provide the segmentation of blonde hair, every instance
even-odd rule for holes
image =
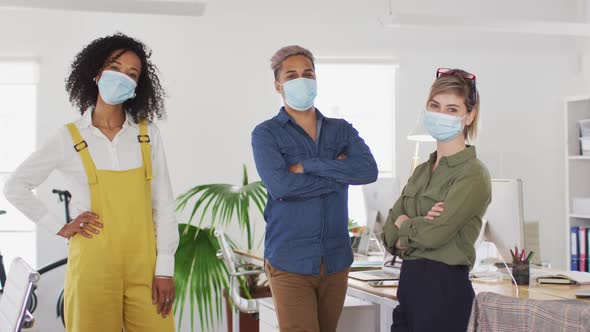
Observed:
[[[278,75],[281,69],[282,64],[287,58],[298,55],[302,55],[308,58],[311,62],[313,67],[315,68],[314,57],[312,53],[308,50],[300,46],[296,45],[293,45],[284,47],[275,52],[271,59],[271,68],[273,71],[276,80],[278,77]]]
[[[480,97],[475,85],[475,81],[463,78],[472,75],[461,69],[453,69],[451,74],[442,74],[432,84],[429,96],[428,101],[432,100],[436,95],[443,94],[453,94],[464,99],[464,103],[469,114],[473,112],[473,119],[472,123],[464,128],[464,137],[469,140],[473,140],[477,137],[478,129],[478,124],[480,108]]]

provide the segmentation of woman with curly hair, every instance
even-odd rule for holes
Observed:
[[[69,240],[69,247],[65,294],[66,330],[70,332],[119,331],[124,327],[126,332],[174,332],[174,319],[170,313],[174,298],[174,256],[178,243],[177,223],[174,212],[174,203],[163,145],[158,127],[150,121],[165,115],[163,98],[164,93],[157,76],[157,69],[150,61],[151,51],[139,41],[119,33],[94,40],[75,56],[66,85],[70,100],[81,112],[81,119],[64,127],[18,167],[5,186],[5,194],[9,201],[31,219],[51,232]],[[53,170],[59,170],[67,180],[72,196],[72,215],[78,215],[71,223],[64,225],[31,191],[43,183]]]

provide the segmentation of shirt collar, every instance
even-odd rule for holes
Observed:
[[[88,128],[92,126],[92,114],[94,111],[94,107],[89,107],[83,114],[80,123],[80,128]],[[128,112],[125,112],[125,116],[126,118],[123,124],[122,128],[126,128],[127,126],[131,126],[136,128],[139,126],[133,121],[133,117],[128,114]]]
[[[474,146],[468,145],[466,149],[455,154],[450,156],[441,158],[441,163],[446,162],[450,167],[454,167],[476,157],[476,150]],[[430,155],[429,163],[431,166],[436,163],[437,155],[436,151]]]
[[[291,117],[286,111],[284,107],[281,107],[279,113],[276,118],[281,126],[281,127],[285,125],[286,123],[290,121],[294,121]],[[315,108],[317,120],[321,122],[324,118],[323,114],[318,110],[320,109]]]

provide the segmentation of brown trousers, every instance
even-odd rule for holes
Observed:
[[[281,332],[335,332],[345,299],[348,285],[349,268],[331,275],[326,274],[324,263],[322,261],[320,275],[303,275],[281,271],[273,267],[267,260],[265,266],[267,278],[269,282]]]

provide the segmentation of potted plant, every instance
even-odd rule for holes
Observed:
[[[191,313],[191,332],[193,327],[195,308],[195,304],[199,314],[201,330],[205,331],[215,324],[221,321],[222,313],[222,302],[224,290],[228,287],[228,272],[222,260],[217,259],[219,244],[213,233],[216,227],[228,227],[236,224],[246,236],[248,250],[254,249],[254,243],[250,214],[250,207],[254,207],[262,216],[267,198],[267,192],[261,181],[249,183],[245,164],[243,170],[242,185],[220,184],[211,184],[197,185],[181,195],[177,199],[177,212],[182,212],[190,205],[190,212],[187,223],[179,225],[180,241],[176,256],[175,276],[177,297],[174,308],[175,312],[179,312],[179,329],[188,294]],[[244,282],[245,294],[249,295],[256,292],[258,283],[257,276],[253,276]],[[204,219],[209,217],[210,227],[201,228]]]

